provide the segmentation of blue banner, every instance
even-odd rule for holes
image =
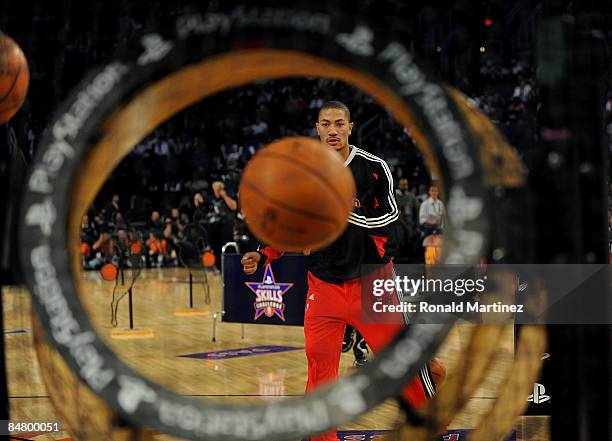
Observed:
[[[225,313],[222,320],[226,322],[265,324],[303,326],[304,312],[308,287],[307,283],[306,260],[302,255],[287,255],[265,267],[259,267],[257,272],[249,276],[245,275],[242,269],[241,254],[223,254],[223,297]]]

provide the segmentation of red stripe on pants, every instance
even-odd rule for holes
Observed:
[[[402,327],[397,324],[383,324],[361,323],[361,284],[360,279],[347,280],[341,284],[333,284],[322,281],[312,274],[308,273],[308,291],[304,322],[305,348],[308,364],[308,382],[306,388],[306,393],[337,379],[343,337],[346,323],[350,324],[360,332],[373,352],[377,352],[392,340]],[[405,400],[414,407],[418,407],[427,401],[427,396],[420,380],[417,376],[403,389],[402,394]],[[310,438],[314,441],[331,441],[337,439],[335,431]]]

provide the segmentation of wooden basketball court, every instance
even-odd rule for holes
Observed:
[[[303,395],[307,375],[303,328],[291,326],[247,325],[217,322],[216,341],[212,342],[213,316],[221,310],[221,285],[219,276],[208,272],[212,301],[210,305],[205,304],[201,273],[194,273],[194,307],[204,311],[199,315],[176,316],[174,311],[189,307],[188,271],[181,268],[143,270],[133,289],[134,328],[152,330],[152,337],[123,339],[111,338],[112,330],[129,327],[127,295],[119,304],[117,329],[111,325],[111,299],[114,282],[103,281],[97,272],[81,272],[82,299],[97,330],[107,343],[125,362],[148,378],[183,395],[205,399],[239,403],[275,400]],[[4,312],[9,396],[12,418],[18,420],[53,420],[60,419],[51,402],[45,386],[33,344],[30,296],[23,288],[7,288],[4,292]],[[450,424],[449,429],[469,429],[475,426],[493,402],[501,379],[514,354],[512,327],[499,342],[491,342],[497,346],[497,357],[486,381],[471,399],[466,409]],[[338,429],[343,430],[391,430],[401,415],[395,403],[390,400],[359,420]],[[456,326],[438,355],[451,373],[462,345],[466,343],[472,326],[467,323]],[[517,426],[517,439],[549,440],[544,417],[522,417]],[[342,355],[340,372],[342,376],[353,369],[354,354],[350,351]],[[61,439],[71,436],[65,431],[54,435],[31,434],[30,439]],[[75,403],[68,392],[61,406],[71,407]],[[205,359],[184,356],[216,352]],[[285,352],[273,352],[267,347],[284,347]],[[119,285],[116,293],[120,293],[128,287]],[[160,439],[170,438],[164,435],[155,435]]]

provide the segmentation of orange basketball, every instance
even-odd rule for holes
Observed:
[[[19,109],[23,103],[28,90],[29,80],[29,70],[26,58],[19,46],[8,36],[0,32],[0,124],[3,124],[10,120]]]
[[[445,380],[446,376],[446,369],[442,363],[436,358],[432,358],[429,363],[429,367],[434,381],[436,386],[437,387],[443,384]]]
[[[91,250],[91,248],[89,244],[85,242],[82,242],[80,246],[80,251],[82,255],[86,257],[90,254]]]
[[[103,279],[107,281],[113,281],[117,279],[118,273],[118,267],[111,263],[107,263],[100,268],[100,273]]]
[[[205,267],[211,267],[215,264],[216,260],[215,254],[207,250],[202,256],[202,262]]]
[[[136,242],[131,245],[131,254],[134,255],[141,254],[142,252],[142,246],[140,242]]]
[[[290,251],[301,251],[323,247],[337,238],[346,228],[348,216],[352,210],[356,190],[353,176],[349,168],[345,167],[340,155],[329,147],[312,138],[300,137],[287,137],[273,143],[260,150],[248,163],[242,176],[239,191],[241,210],[250,229],[261,241],[279,250]]]

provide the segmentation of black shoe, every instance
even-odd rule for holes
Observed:
[[[347,326],[347,330],[345,333],[342,344],[342,351],[343,353],[347,352],[353,347],[354,341],[354,331],[351,327],[350,330]]]
[[[355,359],[354,365],[356,368],[360,368],[368,364],[369,359],[368,361],[367,355],[366,357],[357,359]]]
[[[359,335],[360,339],[358,339],[353,348],[354,353],[355,357],[355,367],[362,367],[368,363],[368,348],[364,338]]]

